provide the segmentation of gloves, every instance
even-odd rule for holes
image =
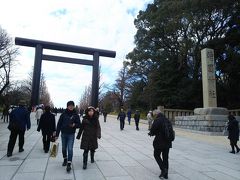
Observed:
[[[76,137],[76,139],[78,139],[79,140],[81,136],[81,134],[79,132]]]

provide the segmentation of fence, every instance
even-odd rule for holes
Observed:
[[[175,116],[190,116],[194,115],[194,111],[193,110],[189,110],[175,109],[166,109],[162,106],[159,106],[158,109],[160,109],[169,120],[174,124],[175,124]],[[233,110],[228,110],[229,112],[230,113],[237,116],[240,116],[240,109],[235,109]]]

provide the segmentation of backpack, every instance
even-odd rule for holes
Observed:
[[[166,140],[170,142],[174,141],[175,137],[175,131],[173,129],[172,123],[167,119],[165,119],[164,122],[164,133]]]

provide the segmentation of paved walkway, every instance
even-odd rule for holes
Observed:
[[[8,139],[10,134],[7,128],[7,124],[0,122],[0,180],[77,180],[157,180],[160,173],[159,169],[153,157],[153,152],[152,143],[153,137],[147,136],[147,124],[140,124],[140,131],[136,131],[133,122],[130,127],[127,123],[124,130],[120,132],[119,123],[114,116],[109,116],[106,123],[100,118],[102,130],[102,138],[99,142],[99,149],[97,150],[95,158],[96,162],[92,164],[89,161],[87,170],[82,170],[82,150],[79,149],[80,142],[76,139],[74,147],[73,169],[71,173],[67,173],[64,167],[61,166],[62,161],[61,150],[61,146],[57,158],[52,158],[43,152],[41,138],[41,134],[36,131],[36,122],[32,117],[32,129],[26,132],[25,139],[24,152],[18,154],[18,147],[16,146],[11,158],[6,157]],[[169,179],[172,180],[233,180],[240,179],[240,154],[232,154],[228,153],[229,149],[228,142],[226,137],[219,137],[196,134],[177,129],[175,134],[177,135],[170,153],[170,162]]]

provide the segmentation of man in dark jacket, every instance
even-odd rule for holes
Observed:
[[[229,132],[228,139],[230,140],[230,144],[232,149],[233,150],[229,152],[235,154],[235,150],[234,147],[236,147],[236,152],[238,153],[240,150],[237,144],[237,142],[239,139],[239,124],[235,117],[233,115],[229,115],[228,118],[229,122],[228,120],[228,128],[227,128]]]
[[[50,111],[50,106],[46,106],[45,108],[45,112],[42,115],[39,122],[38,126],[37,131],[42,131],[42,136],[43,148],[46,154],[47,153],[48,153],[50,145],[50,140],[51,138],[54,134],[56,130],[55,116]]]
[[[123,130],[124,128],[125,122],[126,114],[122,108],[118,115],[117,119],[121,120],[120,121],[120,130]]]
[[[108,114],[106,110],[105,109],[101,112],[103,113],[104,121],[105,122],[106,122],[107,114]]]
[[[12,154],[16,141],[17,135],[19,139],[19,152],[23,152],[24,151],[23,147],[24,143],[24,136],[26,129],[29,130],[31,126],[30,119],[30,115],[26,108],[23,106],[25,105],[24,101],[20,101],[19,105],[20,106],[16,108],[10,113],[10,117],[9,124],[8,128],[11,132],[8,145],[7,154],[8,157],[12,156]]]
[[[139,129],[139,124],[140,118],[140,114],[139,110],[136,110],[135,115],[134,113],[134,118],[137,132]]]
[[[73,147],[74,143],[75,135],[76,128],[79,128],[81,124],[80,121],[80,119],[78,115],[74,110],[74,108],[75,106],[73,101],[69,101],[67,104],[67,108],[64,113],[60,116],[57,126],[56,137],[57,140],[60,132],[61,130],[62,147],[62,151],[64,162],[63,160],[62,166],[67,166],[66,170],[68,171],[66,172],[70,172],[71,168],[72,159],[73,155]]]
[[[154,157],[160,168],[161,172],[160,176],[158,177],[168,179],[168,170],[169,166],[168,161],[169,150],[172,146],[172,142],[167,140],[165,136],[165,129],[164,127],[166,123],[166,121],[170,121],[160,112],[157,112],[157,114],[156,118],[153,123],[149,133],[150,136],[155,136],[153,143],[154,151]]]

